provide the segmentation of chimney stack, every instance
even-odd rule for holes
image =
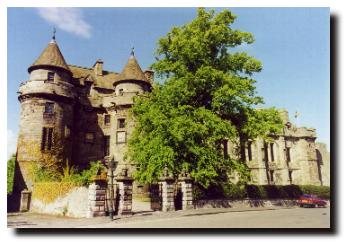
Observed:
[[[152,84],[154,81],[154,71],[153,71],[149,69],[144,71],[144,75],[147,80],[148,81]]]
[[[104,62],[100,59],[98,59],[94,65],[93,68],[94,68],[94,72],[96,76],[102,76],[103,74],[103,64]]]

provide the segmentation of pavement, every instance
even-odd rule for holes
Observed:
[[[137,212],[132,216],[123,217],[115,216],[113,221],[109,221],[109,217],[88,218],[72,218],[31,213],[8,213],[8,227],[11,228],[330,228],[330,208],[310,208],[288,207],[259,207],[257,208],[219,208],[201,209],[167,212],[161,212],[143,211]]]

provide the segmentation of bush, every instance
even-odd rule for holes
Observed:
[[[225,184],[221,186],[211,186],[207,189],[203,189],[195,186],[194,191],[194,197],[197,201],[197,199],[242,199],[246,198],[253,199],[295,199],[299,198],[303,194],[314,194],[321,198],[326,199],[330,199],[330,187],[325,186],[303,185],[287,185],[283,186],[279,185],[247,185]]]
[[[101,161],[96,161],[98,162],[91,162],[89,168],[82,171],[81,174],[78,175],[78,181],[83,185],[87,185],[91,183],[92,183],[93,177],[96,176],[99,171],[102,172],[106,172],[107,169]]]
[[[224,193],[224,197],[226,198],[237,199],[243,199],[247,197],[247,192],[245,187],[246,186],[242,185],[226,184],[223,188]]]
[[[251,185],[247,185],[246,187],[247,197],[251,199],[263,199],[267,198],[267,195],[263,187],[261,186]]]
[[[286,195],[286,198],[295,199],[299,198],[303,193],[300,187],[301,186],[293,185],[285,185],[287,186],[282,186],[282,188],[283,188]]]
[[[99,161],[95,162],[91,162],[88,169],[85,169],[81,171],[77,171],[79,170],[73,166],[69,166],[68,161],[66,165],[61,171],[57,171],[54,169],[49,169],[49,167],[45,167],[37,165],[35,165],[33,170],[34,176],[34,180],[36,183],[49,182],[57,182],[72,183],[77,185],[81,185],[83,186],[88,185],[92,182],[92,178],[97,175],[98,171],[102,172],[106,172],[106,167]]]
[[[34,182],[53,182],[60,181],[61,177],[60,173],[47,167],[41,166],[37,164],[34,164],[32,169],[33,173],[33,178]]]
[[[326,199],[330,199],[330,187],[326,186],[322,186],[306,185],[302,185],[304,186],[300,186],[300,188],[303,194],[314,194],[321,198]]]
[[[15,167],[15,163],[16,157],[14,153],[9,160],[7,162],[7,194],[11,194],[13,190],[14,177]]]

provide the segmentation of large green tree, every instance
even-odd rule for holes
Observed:
[[[243,147],[248,139],[252,139],[258,136],[265,138],[281,129],[281,120],[276,109],[255,109],[256,105],[263,103],[263,98],[257,96],[252,75],[262,69],[261,62],[243,52],[236,52],[232,49],[242,44],[250,44],[254,42],[253,34],[230,28],[236,17],[228,9],[216,14],[214,10],[207,11],[200,7],[196,19],[183,26],[174,28],[164,37],[159,40],[156,54],[158,59],[152,66],[158,76],[166,82],[162,84],[156,84],[148,97],[136,99],[132,111],[133,117],[137,124],[129,143],[128,157],[137,163],[137,171],[134,175],[141,182],[154,182],[160,177],[166,165],[175,177],[184,169],[188,171],[194,180],[205,187],[220,180],[226,179],[226,175],[235,171],[241,174],[242,178],[247,177],[247,171],[244,163],[234,157],[224,155],[223,145],[226,140]]]

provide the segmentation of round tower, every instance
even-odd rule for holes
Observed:
[[[73,109],[76,96],[72,82],[72,74],[56,42],[54,33],[53,38],[35,62],[28,68],[29,76],[29,80],[20,85],[18,98],[21,104],[20,125],[17,148],[17,158],[21,179],[17,177],[16,180],[22,180],[21,187],[31,189],[34,174],[33,173],[35,165],[43,166],[48,169],[61,168],[65,162],[70,161],[72,150],[71,130],[73,130]]]
[[[136,59],[134,53],[133,49],[126,65],[115,81],[114,84],[116,95],[120,96],[124,93],[131,94],[129,93],[138,94],[144,94],[142,93],[147,92],[151,91],[152,86],[151,81],[152,83],[152,80],[148,80],[146,76],[143,72]],[[153,75],[152,73],[150,77],[151,79]]]
[[[134,55],[133,49],[127,63],[120,74],[116,78],[114,85],[116,96],[115,95],[116,111],[115,116],[116,120],[115,139],[112,139],[114,157],[118,164],[115,173],[115,175],[119,174],[123,169],[128,169],[129,175],[132,175],[135,169],[135,165],[132,162],[124,160],[124,156],[127,150],[127,143],[133,131],[135,124],[134,120],[130,119],[128,112],[132,106],[134,97],[151,91],[153,80],[153,72],[149,71],[143,72]],[[138,196],[147,196],[150,187],[146,184],[139,184],[134,180],[133,187],[133,196],[134,200]]]

